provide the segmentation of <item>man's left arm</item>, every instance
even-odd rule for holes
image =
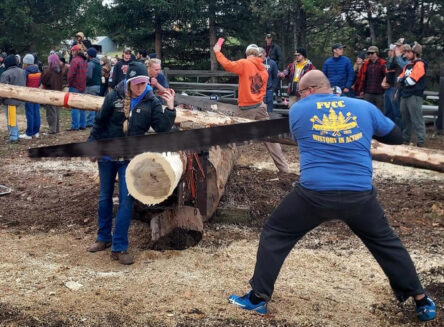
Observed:
[[[405,84],[409,86],[412,86],[416,84],[425,74],[425,67],[424,62],[420,61],[417,61],[414,65],[410,75],[405,79]]]
[[[400,128],[396,125],[395,125],[393,121],[386,117],[379,109],[372,105],[371,105],[370,109],[373,119],[373,123],[374,133],[373,138],[378,141],[387,144],[391,144],[395,145],[402,144],[403,142],[402,134]]]
[[[346,83],[345,88],[349,90],[351,87],[353,83],[354,77],[354,73],[353,66],[350,60],[348,58],[347,63],[346,69],[347,71],[347,79]]]

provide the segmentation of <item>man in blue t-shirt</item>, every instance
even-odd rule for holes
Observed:
[[[300,183],[291,191],[270,216],[265,225],[261,234],[254,274],[250,282],[252,290],[244,296],[231,295],[228,301],[243,308],[263,314],[267,313],[267,303],[271,298],[276,280],[286,257],[297,242],[307,233],[325,221],[336,219],[344,221],[357,236],[362,240],[380,265],[388,279],[397,299],[402,302],[411,297],[415,298],[417,315],[420,320],[430,320],[435,318],[435,304],[424,292],[409,254],[391,228],[376,197],[376,191],[372,184],[372,160],[370,150],[372,137],[382,142],[390,144],[402,144],[401,130],[371,103],[358,99],[339,97],[333,94],[327,77],[320,70],[312,70],[303,76],[298,86],[301,99],[290,108],[290,127],[293,137],[298,143],[300,154]]]

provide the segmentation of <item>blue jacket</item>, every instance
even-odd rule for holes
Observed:
[[[277,75],[278,73],[278,67],[276,62],[268,57],[267,57],[264,62],[263,62],[268,73],[267,90],[276,90],[278,87],[279,79]]]
[[[348,57],[344,56],[336,57],[330,57],[324,62],[322,70],[329,80],[332,87],[334,86],[338,86],[342,89],[346,88],[350,89],[352,85],[354,78],[354,72],[352,63]]]

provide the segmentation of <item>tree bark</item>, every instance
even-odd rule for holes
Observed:
[[[161,20],[157,17],[155,19],[155,47],[156,57],[159,59],[163,58],[162,57],[161,44],[162,46],[162,24]]]
[[[97,96],[83,94],[49,90],[34,88],[30,88],[0,83],[0,98],[11,98],[23,101],[36,103],[52,105],[60,107],[70,107],[85,110],[99,110],[103,104],[104,98]],[[240,123],[251,122],[251,120],[233,116],[229,117],[225,115],[208,112],[193,111],[185,109],[176,108],[176,123],[179,124],[190,122],[194,122],[206,127]],[[218,106],[224,106],[226,105],[216,103],[216,111]]]
[[[213,1],[209,1],[209,38],[210,60],[210,69],[212,72],[216,71],[218,67],[218,63],[214,52],[212,49],[214,45],[215,45],[217,41],[216,38],[217,38],[216,33],[216,19],[215,10],[214,6]],[[210,79],[211,83],[215,83],[217,78],[213,77]]]

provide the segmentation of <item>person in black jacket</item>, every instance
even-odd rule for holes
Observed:
[[[112,80],[109,87],[114,88],[124,79],[127,72],[128,66],[133,60],[132,58],[132,54],[131,49],[127,48],[125,48],[123,54],[123,58],[114,66],[113,71]]]
[[[160,100],[153,94],[152,89],[148,84],[147,68],[141,63],[132,61],[128,66],[126,77],[115,89],[106,96],[102,107],[97,113],[93,128],[89,137],[89,141],[137,135],[143,135],[151,127],[157,132],[165,132],[170,130],[174,123],[176,115],[174,107],[174,91],[165,92],[162,97],[166,104],[166,108],[163,112]],[[125,174],[129,162],[129,158],[118,158],[102,157],[98,162],[100,181],[100,193],[98,209],[98,232],[96,241],[89,249],[90,253],[104,250],[112,245],[111,257],[123,264],[129,265],[135,261],[127,251],[128,245],[128,231],[132,214],[132,198],[129,194],[126,183]],[[111,234],[113,213],[113,196],[116,173],[119,178],[119,205],[116,216],[114,231]]]
[[[279,45],[272,43],[272,35],[270,34],[266,34],[265,40],[265,44],[264,48],[266,52],[266,57],[268,57],[275,61],[278,66],[279,70],[283,70],[283,58],[282,51]]]

